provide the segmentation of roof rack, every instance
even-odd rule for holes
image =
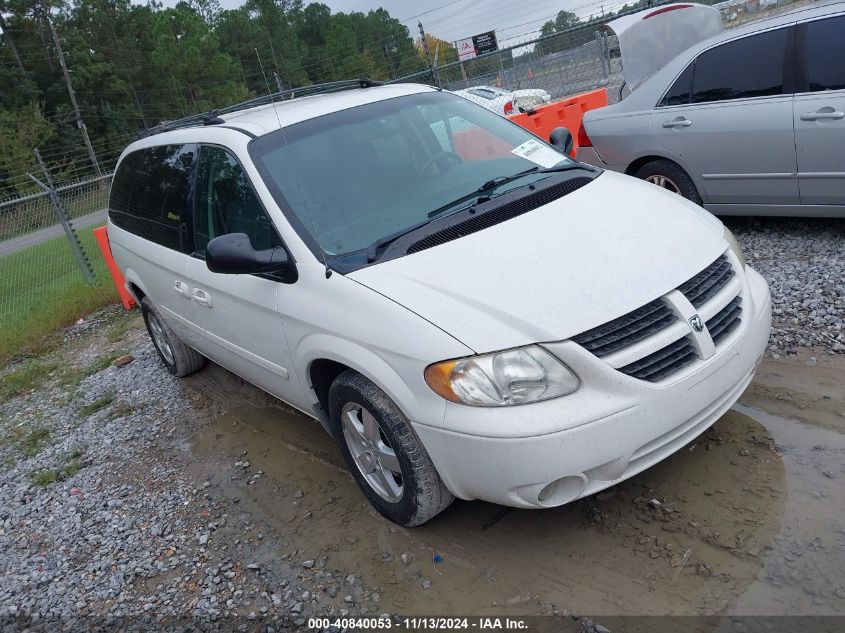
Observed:
[[[155,126],[139,132],[138,139],[144,138],[167,131],[197,126],[219,125],[225,122],[220,116],[227,114],[277,102],[307,96],[332,93],[359,88],[361,89],[383,85],[383,82],[366,78],[339,81],[312,85],[275,92],[221,108],[171,121],[165,121]]]

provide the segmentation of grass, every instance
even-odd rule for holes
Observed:
[[[65,460],[64,464],[61,468],[41,469],[30,474],[30,480],[34,485],[42,487],[58,482],[66,480],[78,473],[83,467],[81,460],[84,452],[81,447],[75,447]]]
[[[4,373],[0,385],[0,402],[4,402],[15,396],[40,387],[57,367],[57,363],[51,363],[35,359],[31,359],[26,361],[17,369]]]
[[[80,416],[85,417],[89,417],[95,413],[112,404],[116,398],[112,391],[109,391],[89,404],[82,407],[79,412]]]
[[[122,400],[117,400],[114,405],[109,415],[109,419],[117,419],[128,415],[135,410],[135,407],[126,402]]]
[[[59,478],[59,472],[54,469],[45,469],[32,473],[30,478],[31,482],[35,485],[43,487],[56,482]]]
[[[116,343],[121,341],[124,339],[131,328],[131,321],[128,319],[121,319],[120,321],[111,326],[106,335],[107,340],[112,343]]]
[[[60,379],[63,386],[68,387],[73,387],[77,386],[85,379],[108,368],[118,358],[127,352],[120,352],[98,358],[89,365],[84,367],[68,367],[63,370]]]
[[[118,296],[96,244],[91,228],[77,232],[96,275],[97,283],[92,286],[87,284],[73,257],[70,247],[65,237],[58,237],[18,252],[0,257],[0,360],[6,359],[26,348],[38,350],[45,336],[102,306],[118,301]]]
[[[29,432],[24,440],[22,450],[24,456],[28,458],[36,456],[49,442],[50,438],[50,433],[49,429],[43,427],[39,427]]]

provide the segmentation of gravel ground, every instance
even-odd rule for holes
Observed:
[[[810,219],[806,220],[767,218],[751,220],[743,218],[727,218],[726,222],[743,248],[748,263],[764,276],[769,283],[773,301],[773,327],[769,350],[775,355],[795,353],[798,347],[818,348],[821,353],[845,353],[845,246],[845,220],[833,219]]]
[[[44,630],[72,629],[92,623],[144,630],[175,622],[205,623],[204,630],[286,630],[305,626],[308,615],[378,614],[378,593],[352,575],[338,575],[321,568],[323,560],[300,560],[296,552],[283,552],[284,535],[262,532],[248,514],[238,511],[238,499],[220,499],[204,476],[192,473],[188,465],[190,436],[217,412],[164,371],[143,329],[129,329],[124,340],[111,345],[95,334],[116,320],[138,319],[109,308],[66,331],[61,347],[39,362],[59,365],[33,390],[0,405],[3,436],[7,439],[0,448],[4,464],[0,477],[0,624],[33,625]],[[252,485],[260,481],[262,473],[251,471],[246,458],[232,466]],[[107,363],[114,355],[128,353],[133,359],[121,368]]]

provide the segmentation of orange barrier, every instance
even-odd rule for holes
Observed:
[[[573,137],[573,149],[570,155],[574,156],[578,148],[579,132],[584,112],[608,105],[607,90],[602,88],[539,107],[532,112],[515,114],[508,117],[513,121],[548,142],[551,132],[558,127],[567,127]]]
[[[464,160],[469,161],[490,160],[509,156],[513,146],[481,128],[459,131],[452,133],[453,151]]]
[[[134,307],[136,303],[134,299],[125,287],[125,279],[113,258],[108,237],[106,225],[93,230],[96,241],[110,273],[114,284],[120,296],[124,308],[128,310]]]

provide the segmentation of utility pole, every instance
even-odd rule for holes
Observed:
[[[428,43],[422,22],[420,21],[418,25],[422,40],[423,50],[433,76],[434,80],[439,87],[441,86],[439,73],[436,67],[432,63]]]
[[[91,162],[95,169],[97,176],[101,176],[101,171],[87,132],[87,128],[82,118],[72,86],[64,56],[57,33],[49,16],[45,16],[50,28],[60,64],[61,66],[71,102],[75,114],[77,126],[81,130],[89,155]]]

